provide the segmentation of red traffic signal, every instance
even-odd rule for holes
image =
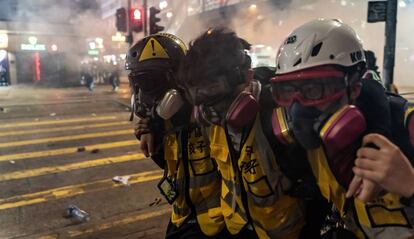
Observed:
[[[141,32],[143,29],[143,18],[144,20],[143,10],[140,8],[132,8],[130,12],[130,18],[131,30],[135,32]]]

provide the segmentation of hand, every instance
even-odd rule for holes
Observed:
[[[380,194],[383,190],[379,185],[373,182],[368,179],[361,178],[360,176],[355,175],[350,184],[348,190],[346,194],[347,199],[348,198],[353,196],[364,202],[368,202],[372,201],[380,195]]]
[[[141,135],[140,148],[142,152],[143,152],[146,157],[151,157],[151,156],[154,152],[154,136],[152,133],[149,133]]]
[[[149,120],[148,119],[138,118],[138,120],[135,125],[135,130],[134,132],[137,139],[140,140],[140,148],[146,157],[150,157],[154,152],[154,137],[150,130],[149,124]]]
[[[376,183],[389,192],[395,193],[405,197],[411,197],[414,192],[414,169],[409,161],[399,148],[383,136],[378,134],[369,134],[363,138],[363,145],[367,145],[369,143],[375,144],[379,149],[364,147],[360,148],[357,153],[357,159],[355,162],[355,166],[353,170],[356,175],[362,178]]]
[[[150,131],[149,123],[149,119],[142,118],[138,118],[138,120],[135,125],[134,129],[134,133],[137,139],[140,140],[142,135],[150,133],[151,129]]]

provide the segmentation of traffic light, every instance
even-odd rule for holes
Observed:
[[[127,16],[126,9],[123,7],[116,10],[116,25],[117,31],[122,32],[127,32]]]
[[[131,30],[135,32],[141,32],[143,29],[143,18],[144,20],[143,10],[139,8],[132,8],[130,12],[130,16]]]
[[[159,12],[160,14],[160,10],[154,7],[152,7],[148,10],[150,10],[149,23],[149,32],[150,34],[154,34],[164,30],[164,27],[162,26],[157,25],[158,21],[159,23],[161,19],[156,16]]]

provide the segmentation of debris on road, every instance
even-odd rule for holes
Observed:
[[[154,201],[149,204],[150,207],[158,205],[162,200],[160,197],[158,197],[154,199]]]
[[[91,153],[95,154],[99,152],[101,150],[97,149],[93,149],[92,151],[91,149]]]
[[[77,150],[77,152],[83,152],[87,149],[83,146],[82,147],[78,147]]]
[[[51,113],[48,115],[52,116],[56,116],[56,113]]]
[[[12,164],[15,164],[15,161],[13,160],[8,161]]]
[[[90,114],[95,117],[97,115],[94,113]]]
[[[78,223],[82,223],[86,222],[90,220],[90,217],[88,213],[82,210],[75,205],[70,205],[65,209],[64,213],[64,217],[72,220],[73,222]]]
[[[130,176],[116,176],[112,178],[113,181],[117,183],[122,183],[124,185],[129,185],[129,182],[128,182],[130,178]]]

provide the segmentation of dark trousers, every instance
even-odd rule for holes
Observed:
[[[236,235],[231,235],[225,227],[218,235],[212,236],[208,236],[204,235],[200,228],[199,223],[198,225],[197,220],[190,216],[186,220],[180,227],[177,227],[170,221],[168,225],[165,239],[254,239],[258,238],[255,232],[245,228],[240,232]]]

